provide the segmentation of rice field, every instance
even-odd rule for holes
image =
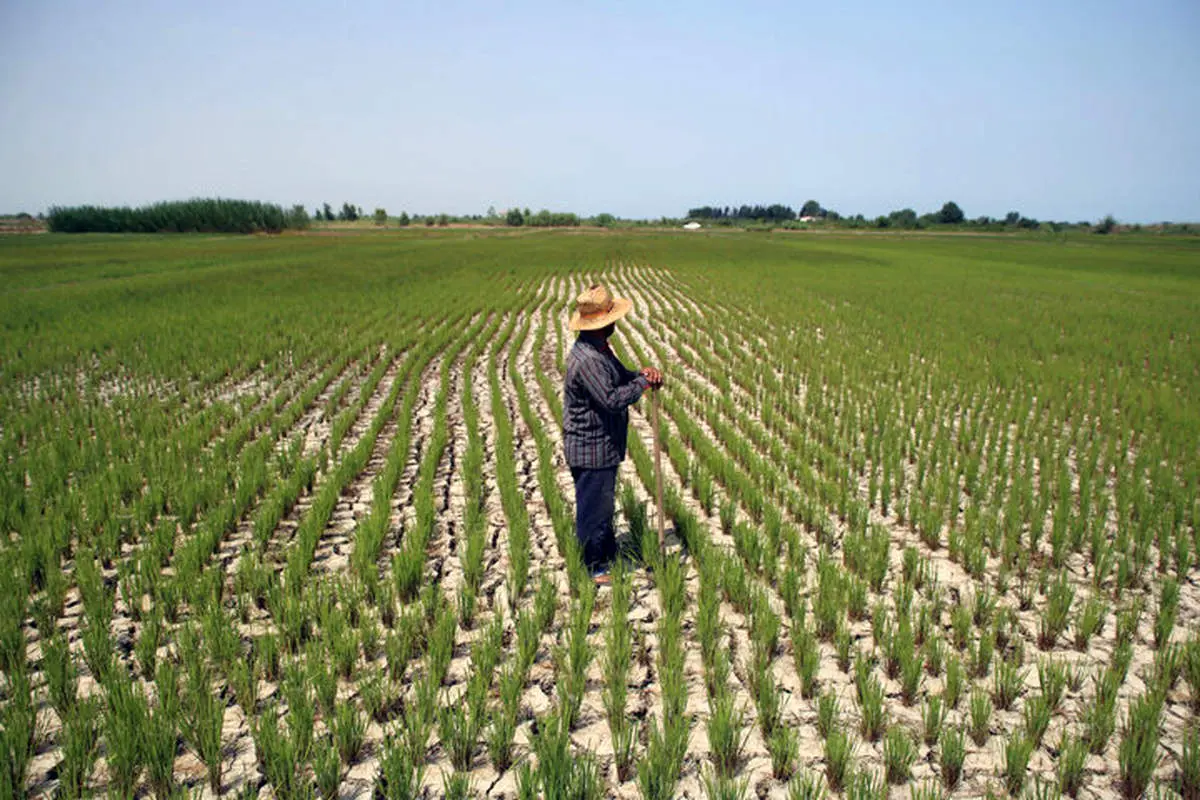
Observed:
[[[771,798],[1200,797],[1200,239],[1166,237],[866,236],[446,230],[272,237],[49,235],[0,239],[0,470],[0,797]],[[628,459],[619,472],[618,530],[625,555],[611,587],[593,587],[574,544],[572,483],[561,452],[561,387],[572,298],[596,280],[635,303],[612,343],[629,366],[659,365],[665,508],[657,509],[648,400],[632,409]],[[660,552],[655,521],[661,510],[669,533]]]

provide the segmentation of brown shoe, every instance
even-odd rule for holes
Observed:
[[[611,576],[607,573],[593,575],[593,581],[596,586],[607,586],[611,585]]]

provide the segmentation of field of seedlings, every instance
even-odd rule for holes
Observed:
[[[1200,239],[1145,239],[460,231],[267,237],[47,235],[0,240],[0,684],[0,797],[545,798],[741,798],[938,800],[949,797],[1200,798]],[[581,565],[573,533],[573,486],[561,452],[562,379],[573,297],[596,280],[635,303],[612,343],[629,366],[659,365],[667,549],[658,550],[652,429],[646,398],[631,411],[629,458],[620,470],[617,526],[624,553],[611,586],[596,588]]]

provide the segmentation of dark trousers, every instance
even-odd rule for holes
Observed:
[[[617,552],[613,523],[617,467],[597,469],[571,468],[572,476],[574,480],[576,501],[576,533],[584,564],[590,571],[594,571],[610,562]]]

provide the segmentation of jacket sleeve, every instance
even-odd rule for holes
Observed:
[[[615,359],[619,371],[621,375],[621,383],[623,384],[628,383],[641,376],[641,372],[628,369],[619,359]]]
[[[620,385],[614,384],[611,374],[598,359],[586,359],[579,365],[578,377],[588,394],[603,408],[610,413],[615,413],[636,402],[648,386],[646,379],[638,374],[634,379]]]

